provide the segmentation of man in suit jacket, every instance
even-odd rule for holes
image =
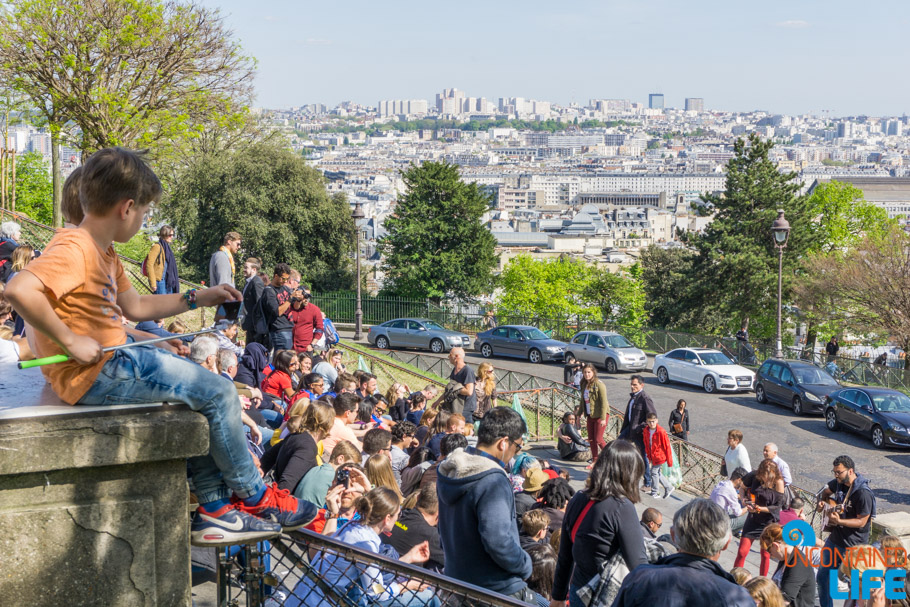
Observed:
[[[243,315],[241,321],[241,326],[247,333],[247,343],[262,343],[262,338],[267,336],[259,336],[255,335],[253,319],[253,311],[258,301],[261,296],[265,286],[258,274],[261,267],[261,263],[259,259],[250,257],[243,263],[243,272],[246,279],[246,283],[242,291],[243,305]]]
[[[657,414],[652,400],[643,390],[643,378],[637,374],[631,376],[631,388],[630,399],[626,405],[624,413],[625,417],[618,437],[634,442],[638,448],[643,460],[647,464],[643,437],[643,433],[648,413]],[[650,487],[650,480],[649,475],[645,475],[645,485]]]

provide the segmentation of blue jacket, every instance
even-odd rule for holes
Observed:
[[[503,468],[493,458],[481,455],[469,447],[469,452],[459,448],[438,466],[437,490],[439,501],[439,517],[438,530],[445,557],[445,575],[504,594],[512,594],[526,587],[525,581],[532,573],[531,557],[520,547],[512,486]]]
[[[733,577],[717,563],[707,558],[683,553],[678,553],[661,558],[656,564],[639,566],[626,577],[612,607],[652,606],[658,603],[662,607],[755,607],[755,602],[744,588],[736,584]]]

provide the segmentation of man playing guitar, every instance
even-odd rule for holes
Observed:
[[[817,508],[819,512],[827,511],[828,520],[827,527],[831,532],[824,545],[829,551],[823,550],[823,559],[817,575],[819,601],[821,607],[833,607],[833,601],[830,593],[829,576],[839,567],[841,558],[846,552],[847,548],[868,543],[871,526],[871,520],[875,515],[875,497],[866,478],[856,473],[854,461],[848,455],[837,456],[833,463],[834,480],[830,481],[822,492]],[[834,508],[829,501],[833,500]]]

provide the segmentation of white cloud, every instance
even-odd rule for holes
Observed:
[[[791,29],[801,29],[809,27],[810,24],[806,21],[802,20],[785,20],[787,21],[777,22],[776,27]]]

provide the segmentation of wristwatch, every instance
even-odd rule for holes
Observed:
[[[326,520],[339,518],[338,517],[338,513],[333,513],[330,511],[326,510],[325,518]]]

